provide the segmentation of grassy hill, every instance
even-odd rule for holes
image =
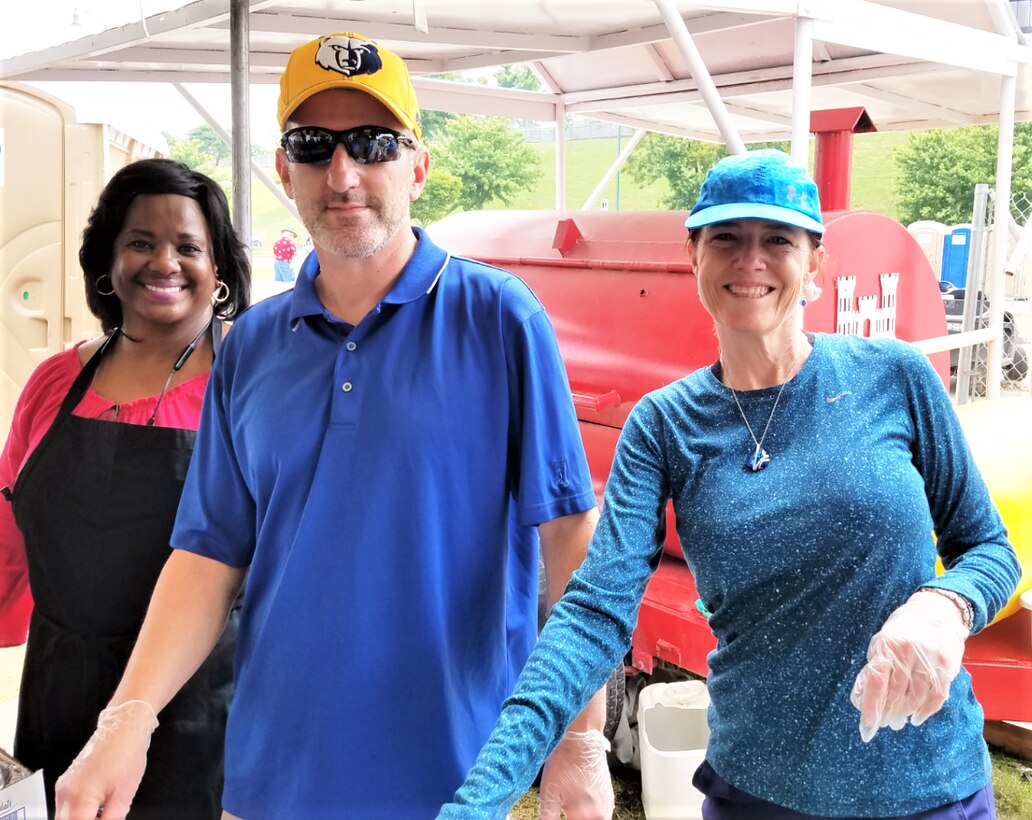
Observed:
[[[853,162],[851,196],[851,207],[856,210],[868,210],[896,217],[894,192],[897,168],[893,158],[893,150],[908,139],[909,134],[902,132],[888,132],[857,135],[853,139]]]
[[[894,147],[907,139],[907,134],[891,132],[859,135],[855,136],[851,194],[853,208],[895,215],[894,194],[896,168],[892,155]],[[573,210],[581,207],[619,153],[616,138],[573,140],[567,143],[567,179],[566,208]],[[304,237],[304,229],[256,179],[253,188],[252,216],[253,234],[267,249],[277,239],[282,228],[291,227]],[[651,210],[659,208],[659,203],[668,188],[664,180],[648,186],[639,186],[627,172],[619,174],[619,196],[616,180],[611,181],[602,195],[610,209],[631,210]],[[540,155],[542,175],[533,188],[519,195],[508,207],[515,209],[552,209],[555,205],[555,156],[553,143],[532,143],[531,147]],[[490,207],[505,208],[501,202]]]

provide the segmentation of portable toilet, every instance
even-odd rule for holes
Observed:
[[[950,227],[944,238],[943,253],[940,279],[951,284],[955,287],[962,288],[966,286],[968,266],[971,242],[971,224],[959,224]]]
[[[920,220],[909,225],[907,229],[914,238],[928,260],[932,271],[941,277],[943,266],[944,247],[946,236],[949,230],[944,223],[933,220]]]
[[[100,326],[87,308],[78,257],[81,233],[101,189],[115,171],[132,161],[161,153],[109,125],[78,122],[75,110],[69,105],[26,84],[0,82],[0,431],[6,437],[19,393],[35,367],[47,357],[84,338],[96,335]]]

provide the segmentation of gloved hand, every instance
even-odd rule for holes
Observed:
[[[952,681],[959,672],[968,634],[960,606],[948,597],[928,590],[919,590],[891,614],[879,632],[871,639],[867,655],[868,661],[857,677],[851,693],[851,702],[861,712],[859,728],[862,740],[868,743],[880,728],[887,726],[895,730],[902,729],[909,719],[914,726],[919,726],[940,709],[947,699]]]
[[[149,703],[141,700],[129,700],[117,706],[104,709],[99,715],[97,729],[68,769],[56,782],[56,820],[94,820],[102,806],[104,820],[124,820],[142,778],[152,734],[158,725],[155,711]]]
[[[584,733],[567,732],[544,765],[539,793],[539,820],[559,820],[562,811],[569,820],[610,820],[616,806],[606,755],[610,745],[602,733],[595,729]]]

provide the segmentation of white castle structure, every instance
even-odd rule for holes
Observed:
[[[856,276],[837,277],[835,282],[837,298],[836,305],[836,333],[863,336],[866,323],[869,338],[895,338],[896,314],[896,297],[900,274],[894,272],[879,274],[881,297],[872,295],[855,298]]]

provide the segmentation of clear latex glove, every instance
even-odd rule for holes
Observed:
[[[67,770],[56,782],[56,820],[94,820],[102,807],[104,820],[123,820],[142,779],[152,734],[158,725],[155,711],[149,703],[141,700],[132,700],[103,710],[100,714],[96,731]]]
[[[948,697],[950,686],[960,669],[968,632],[963,623],[963,614],[958,604],[946,596],[926,590],[919,590],[891,614],[879,632],[873,636],[869,645],[866,664],[857,677],[851,693],[851,702],[861,712],[859,728],[862,740],[868,743],[880,728],[888,726],[894,730],[902,729],[908,721],[917,727],[940,709]]]
[[[569,820],[609,820],[613,815],[615,800],[606,755],[610,745],[601,732],[593,730],[584,733],[567,732],[544,765],[539,793],[539,820],[559,820],[561,812]]]

